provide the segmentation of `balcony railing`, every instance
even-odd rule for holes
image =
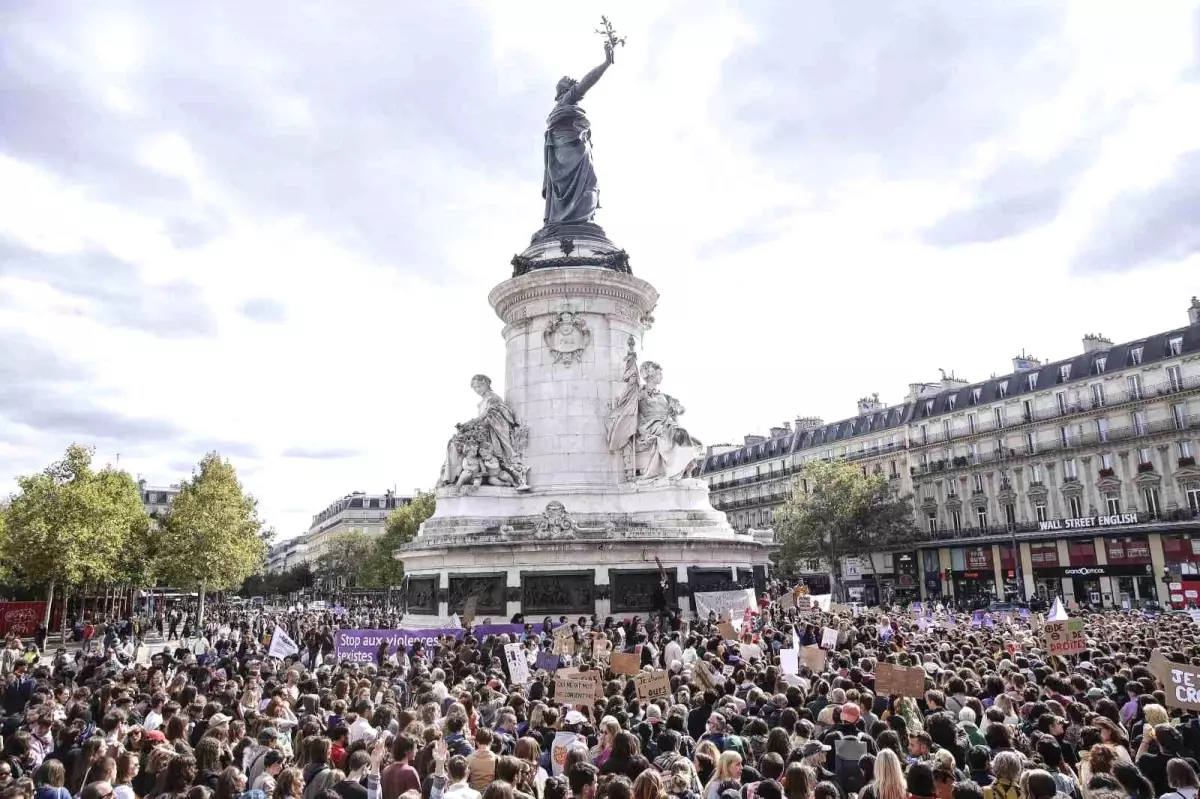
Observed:
[[[1064,418],[1103,409],[1111,409],[1129,403],[1156,399],[1182,393],[1200,388],[1200,376],[1189,376],[1178,380],[1168,380],[1153,384],[1147,384],[1135,389],[1107,389],[1103,401],[1089,397],[1078,402],[1068,403],[1063,409],[1057,406],[1035,409],[1031,414],[1020,413],[1004,420],[1002,424],[997,424],[995,418],[986,416],[982,411],[973,429],[951,430],[949,437],[943,430],[930,430],[923,439],[918,430],[914,433],[910,446],[914,449],[1018,427],[1022,425]]]
[[[1027,447],[995,449],[979,453],[936,460],[910,467],[912,476],[933,474],[939,472],[988,464],[1019,461],[1025,459],[1072,452],[1078,450],[1176,431],[1200,429],[1200,418],[1190,419],[1183,427],[1173,418],[1148,423],[1144,425],[1108,429],[1102,433],[1095,431],[1071,434],[1065,439],[1061,436],[1053,440],[1037,442],[1032,449]]]

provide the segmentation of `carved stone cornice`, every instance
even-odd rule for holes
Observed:
[[[1096,482],[1097,489],[1104,492],[1115,491],[1119,491],[1121,487],[1121,480],[1113,476],[1108,477],[1101,477]]]

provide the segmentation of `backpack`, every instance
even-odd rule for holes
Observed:
[[[851,738],[843,738],[834,743],[834,773],[845,794],[860,792],[864,786],[862,771],[859,766],[859,759],[868,752],[865,742],[856,737]]]
[[[997,781],[991,785],[984,788],[984,799],[1023,799],[1020,788],[1016,784]]]

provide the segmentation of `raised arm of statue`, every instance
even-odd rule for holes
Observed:
[[[605,44],[606,59],[605,62],[588,72],[577,85],[573,88],[571,97],[568,101],[574,103],[580,101],[586,94],[598,81],[607,69],[614,63],[613,58],[613,49],[611,44]]]

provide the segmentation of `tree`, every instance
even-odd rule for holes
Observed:
[[[790,499],[774,514],[774,524],[781,543],[779,562],[783,568],[790,569],[802,560],[825,560],[831,565],[831,585],[835,585],[841,558],[866,555],[883,547],[912,539],[914,532],[911,497],[902,497],[891,490],[887,479],[881,474],[865,475],[860,467],[843,461],[808,461],[799,475]],[[800,479],[807,481],[808,493],[799,489]]]
[[[417,494],[410,503],[398,508],[388,516],[384,533],[374,541],[374,547],[364,567],[361,579],[365,587],[382,588],[400,585],[404,572],[403,563],[395,558],[395,553],[402,545],[415,539],[421,524],[433,514],[436,508],[436,498],[433,492]]]
[[[367,560],[373,550],[374,542],[366,535],[360,532],[347,532],[331,536],[316,563],[316,571],[319,579],[332,581],[334,585],[350,587],[356,584]]]
[[[7,527],[6,516],[8,509],[7,503],[0,502],[0,553],[5,553],[7,550]],[[10,577],[7,560],[7,559],[0,561],[0,582],[7,582]]]
[[[199,593],[198,623],[203,623],[206,590],[232,589],[240,585],[245,578],[261,570],[267,554],[256,499],[244,491],[233,466],[214,452],[203,457],[191,479],[182,483],[169,511],[161,521],[162,529],[159,545],[159,566],[164,577],[182,587],[196,587]]]
[[[93,449],[71,444],[62,459],[39,473],[18,478],[19,493],[13,498],[5,514],[7,530],[5,545],[6,561],[14,566],[28,583],[47,585],[45,623],[49,624],[55,588],[60,585],[64,590],[84,582],[99,583],[116,577],[122,554],[134,535],[149,524],[137,484],[129,474],[109,467],[96,472],[92,467]]]

